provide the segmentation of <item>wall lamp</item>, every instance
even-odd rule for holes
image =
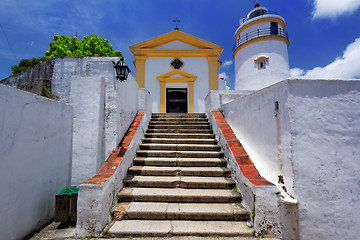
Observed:
[[[126,81],[127,78],[129,73],[130,73],[130,70],[128,66],[124,65],[124,58],[121,58],[119,61],[115,62],[113,60],[114,67],[116,71],[116,78],[121,81]]]

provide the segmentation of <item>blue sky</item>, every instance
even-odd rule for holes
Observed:
[[[30,0],[0,0],[0,80],[12,74],[10,67],[18,63],[20,59],[43,56],[54,33],[73,36],[77,33],[79,38],[93,33],[100,37],[107,38],[116,50],[121,50],[126,58],[125,63],[129,65],[134,75],[133,57],[128,47],[139,42],[155,37],[173,30],[174,26],[172,20],[178,17],[181,21],[179,26],[181,31],[225,47],[224,51],[220,59],[224,63],[220,68],[220,73],[227,78],[232,88],[234,84],[234,67],[232,54],[233,36],[240,18],[246,17],[247,13],[252,9],[256,1],[252,0],[180,0],[176,1],[162,0]],[[260,0],[261,5],[279,13],[286,21],[286,28],[290,37],[289,56],[291,72],[293,77],[331,78],[360,78],[360,0],[304,0],[296,1],[274,0]]]

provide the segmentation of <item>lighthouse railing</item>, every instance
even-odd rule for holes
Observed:
[[[279,15],[277,12],[273,11],[267,11],[265,12],[260,14],[252,17],[246,18],[244,18],[240,19],[239,24],[240,22],[240,27],[242,25],[249,20],[254,18],[257,17],[270,14],[271,15]]]
[[[233,51],[234,51],[240,46],[251,40],[258,38],[272,35],[284,37],[284,38],[289,39],[287,31],[285,31],[281,28],[261,28],[263,29],[258,29],[253,31],[242,34],[240,34],[234,46],[233,47]]]

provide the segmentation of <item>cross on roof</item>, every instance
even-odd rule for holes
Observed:
[[[179,21],[177,17],[174,21],[173,19],[173,21],[176,25],[175,29],[178,30],[179,30],[178,25],[179,22],[181,22],[180,19]]]

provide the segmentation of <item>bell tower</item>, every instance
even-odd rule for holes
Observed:
[[[266,7],[262,7],[257,2],[254,9],[249,12],[246,18],[240,19],[240,24],[235,33],[234,39],[235,41],[233,56],[235,60],[235,90],[258,90],[266,87],[286,79],[290,77],[288,54],[289,39],[288,34],[285,30],[285,20],[275,12],[270,12]]]

